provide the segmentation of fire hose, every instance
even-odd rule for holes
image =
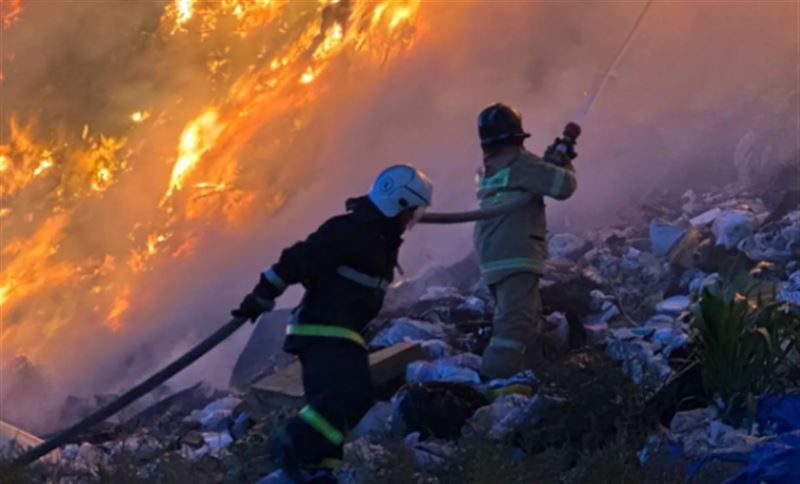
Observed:
[[[246,323],[246,319],[234,318],[190,350],[144,381],[132,388],[115,400],[37,446],[29,449],[13,461],[13,465],[28,465],[74,439],[93,426],[114,415],[157,387],[210,351]],[[420,223],[435,224],[451,224],[478,221],[506,214],[525,206],[532,200],[532,196],[522,196],[518,199],[505,204],[472,211],[453,213],[429,213],[424,216]],[[648,0],[620,50],[600,82],[584,102],[576,117],[576,121],[580,122],[584,119],[633,39],[652,0]]]

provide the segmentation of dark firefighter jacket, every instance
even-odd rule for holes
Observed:
[[[287,352],[296,353],[309,342],[329,336],[291,333],[291,329],[297,324],[307,330],[320,326],[344,328],[358,334],[378,314],[383,304],[385,293],[392,280],[402,239],[402,230],[397,219],[390,219],[383,216],[367,197],[347,200],[347,213],[330,219],[324,223],[304,241],[296,243],[283,251],[278,261],[270,270],[278,281],[275,296],[281,294],[286,286],[301,282],[306,291],[301,303],[295,310],[284,348]]]

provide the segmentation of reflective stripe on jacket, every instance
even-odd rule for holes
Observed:
[[[543,274],[546,256],[546,223],[544,195],[560,200],[568,198],[576,188],[575,170],[570,162],[560,166],[544,160],[522,148],[511,148],[488,156],[484,162],[484,169],[478,176],[478,197],[481,208],[508,203],[516,198],[530,194],[535,195],[529,205],[511,213],[476,223],[474,237],[483,275],[488,284],[494,284],[515,273],[528,272]]]

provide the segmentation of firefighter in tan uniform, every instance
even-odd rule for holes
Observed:
[[[529,204],[513,212],[476,223],[475,242],[483,276],[496,301],[492,338],[484,354],[481,372],[485,378],[501,378],[510,376],[541,359],[542,346],[539,325],[541,306],[538,289],[546,257],[546,222],[544,196],[562,200],[570,197],[576,189],[575,170],[571,162],[576,156],[574,146],[581,129],[571,122],[564,131],[564,136],[551,145],[542,158],[527,151],[522,142],[531,135],[523,131],[520,113],[505,104],[496,104],[483,109],[478,118],[478,127],[484,156],[483,167],[478,176],[478,196],[481,209],[512,202],[518,197],[534,196]]]

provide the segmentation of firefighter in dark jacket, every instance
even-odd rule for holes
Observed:
[[[382,171],[368,196],[347,200],[347,213],[329,219],[304,241],[285,249],[277,263],[261,274],[258,284],[232,314],[255,321],[261,314],[274,308],[276,300],[289,285],[301,283],[306,291],[301,303],[294,311],[293,321],[288,325],[284,349],[299,356],[303,369],[302,377],[307,404],[273,440],[273,447],[285,473],[298,482],[335,482],[332,472],[341,457],[343,440],[347,430],[356,424],[374,403],[367,351],[360,331],[379,313],[398,262],[398,251],[402,243],[401,235],[420,218],[431,202],[433,185],[422,172],[408,165],[396,165]]]

